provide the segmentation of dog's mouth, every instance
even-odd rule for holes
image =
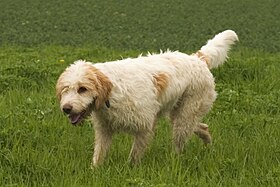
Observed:
[[[68,115],[68,117],[70,121],[73,125],[76,125],[80,123],[86,116],[86,111],[84,111],[80,113],[73,113]]]
[[[72,113],[68,114],[68,117],[71,123],[71,124],[76,125],[83,121],[91,112],[93,110],[95,103],[95,98],[92,103],[90,103],[86,109],[79,113]]]

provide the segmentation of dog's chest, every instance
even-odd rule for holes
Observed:
[[[114,130],[117,131],[137,131],[141,129],[147,128],[153,124],[155,115],[156,115],[157,111],[155,108],[150,105],[145,106],[141,106],[140,102],[139,105],[135,106],[135,104],[129,103],[124,104],[111,102],[111,104],[110,108],[105,108],[105,107],[100,110],[93,113],[93,123],[96,122],[100,123],[100,125],[104,126],[108,126],[109,128]]]

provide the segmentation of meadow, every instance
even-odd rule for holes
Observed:
[[[280,186],[280,109],[280,32],[280,3],[276,0],[228,0],[220,1],[186,0],[146,0],[140,1],[132,0],[114,1],[82,0],[84,1],[1,0],[0,23],[0,186],[154,186],[158,187],[181,186]],[[212,71],[215,77],[218,97],[212,109],[204,119],[209,126],[214,140],[210,146],[205,146],[196,136],[187,142],[185,151],[180,155],[175,155],[171,142],[171,129],[167,119],[162,119],[157,126],[156,135],[140,165],[132,166],[126,161],[132,142],[131,136],[120,134],[114,137],[113,144],[107,159],[103,166],[92,170],[90,166],[92,156],[94,136],[92,126],[87,120],[79,128],[70,125],[68,120],[60,111],[55,95],[55,86],[57,78],[64,69],[75,60],[82,59],[94,62],[101,62],[137,56],[141,53],[154,52],[167,49],[191,53],[198,49],[217,33],[226,29],[236,30],[240,40],[233,48],[226,64]]]

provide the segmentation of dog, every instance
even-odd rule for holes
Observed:
[[[57,97],[60,103],[61,110],[69,117],[70,121],[73,125],[77,125],[87,117],[91,115],[95,134],[95,144],[92,165],[95,167],[102,164],[111,144],[113,135],[117,132],[121,131],[126,132],[134,136],[134,141],[129,156],[129,161],[135,164],[140,162],[145,150],[154,135],[155,127],[160,117],[164,116],[168,116],[172,125],[173,143],[177,153],[182,152],[186,141],[194,134],[201,138],[205,143],[211,143],[211,137],[207,124],[201,123],[203,117],[210,109],[216,98],[215,85],[214,78],[209,69],[215,68],[222,64],[226,61],[228,52],[230,48],[238,39],[237,34],[231,30],[227,30],[218,34],[199,50],[196,53],[189,55],[176,51],[168,51],[142,56],[109,62],[92,64],[92,63],[80,60],[69,66],[60,76],[57,82],[56,89]]]

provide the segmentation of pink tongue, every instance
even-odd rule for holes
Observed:
[[[78,123],[81,116],[81,114],[73,114],[75,115],[71,115],[70,118],[72,124],[74,124]]]

